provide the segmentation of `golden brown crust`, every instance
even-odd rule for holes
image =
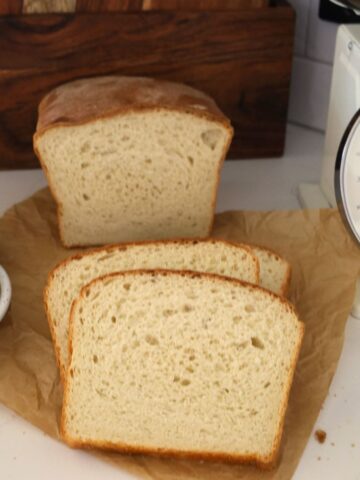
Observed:
[[[68,399],[68,380],[71,361],[69,362],[64,387],[64,397],[60,425],[60,432],[62,437],[68,445],[77,448],[98,448],[126,453],[142,453],[165,456],[215,461],[222,461],[230,463],[242,463],[253,464],[264,469],[271,469],[276,465],[282,434],[286,410],[294,373],[301,346],[304,330],[304,324],[299,321],[300,333],[298,343],[295,349],[291,364],[287,387],[284,394],[280,412],[280,423],[271,453],[266,456],[260,456],[255,454],[241,455],[230,454],[223,452],[179,451],[171,449],[152,448],[144,446],[132,446],[121,443],[101,442],[91,440],[75,440],[66,433],[66,410]],[[159,269],[153,270],[145,270],[142,269],[124,272],[114,272],[94,279],[82,288],[78,297],[73,303],[70,314],[69,339],[69,355],[71,360],[73,332],[73,319],[75,307],[86,295],[89,289],[96,284],[110,278],[131,275],[150,275],[177,276],[196,278],[207,278],[219,282],[226,282],[243,286],[253,290],[263,291],[268,295],[281,303],[298,318],[297,314],[293,305],[283,297],[261,287],[239,280],[211,273],[204,273],[189,271],[176,271]]]
[[[44,289],[43,296],[43,302],[45,313],[47,320],[54,348],[55,357],[58,368],[60,373],[60,378],[63,382],[63,370],[62,365],[60,359],[60,349],[58,344],[54,326],[54,322],[51,316],[50,311],[48,307],[48,294],[49,278],[49,274],[47,283]]]
[[[284,297],[288,297],[291,282],[291,278],[292,272],[291,267],[289,263],[287,263],[287,270],[283,283],[281,287],[281,293]]]
[[[202,460],[212,462],[221,462],[235,464],[248,464],[253,465],[263,470],[269,470],[275,467],[276,463],[269,457],[260,457],[255,454],[239,455],[235,455],[223,452],[182,451],[163,448],[152,448],[144,446],[133,446],[121,443],[103,442],[98,442],[91,440],[75,441],[63,434],[62,437],[67,444],[73,448],[92,449],[99,449],[126,454],[133,454],[137,455],[142,454],[174,458],[196,460]]]
[[[299,321],[300,334],[298,340],[293,356],[290,369],[290,373],[288,377],[288,381],[282,402],[280,413],[280,418],[281,422],[279,426],[276,438],[274,443],[273,454],[272,456],[275,463],[279,453],[281,440],[284,426],[285,416],[292,384],[296,366],[300,352],[303,339],[305,331],[305,327],[304,323]]]
[[[61,222],[63,206],[56,194],[55,188],[53,186],[50,174],[49,175],[48,169],[46,165],[43,161],[41,157],[40,153],[37,147],[35,138],[36,133],[34,136],[33,145],[34,152],[39,161],[41,167],[44,172],[45,176],[47,180],[49,189],[52,196],[55,202],[56,208],[57,223],[59,228],[59,235],[61,243],[66,249],[71,247],[66,244],[62,230],[62,222]]]
[[[131,77],[115,75],[81,79],[69,82],[54,89],[45,96],[40,103],[38,110],[39,117],[36,129],[36,136],[41,134],[46,130],[55,126],[63,126],[78,125],[93,121],[100,118],[105,118],[124,113],[158,109],[178,110],[220,122],[231,129],[229,120],[220,110],[212,99],[204,93],[184,84],[143,77]]]
[[[229,120],[217,106],[213,99],[204,93],[184,84],[152,79],[143,77],[105,76],[77,80],[65,84],[53,90],[44,97],[40,103],[38,110],[38,121],[33,140],[34,151],[43,169],[48,181],[49,187],[56,204],[60,238],[63,245],[68,248],[73,247],[84,247],[89,245],[84,244],[70,245],[65,242],[62,220],[62,205],[55,192],[49,172],[41,158],[37,143],[39,138],[43,133],[52,128],[79,125],[118,115],[140,112],[167,110],[191,114],[212,121],[220,123],[228,132],[228,141],[219,162],[211,207],[212,213],[207,235],[209,235],[213,227],[218,187],[220,179],[220,172],[233,136],[233,130]]]

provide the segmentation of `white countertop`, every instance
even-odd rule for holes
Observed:
[[[314,428],[327,431],[327,438],[325,444],[319,444],[312,434],[293,480],[360,480],[360,321],[350,316],[347,324],[344,349],[328,395]],[[287,132],[287,143],[284,158],[226,162],[223,170],[218,199],[217,211],[241,209],[257,210],[296,209],[300,207],[297,197],[297,188],[300,182],[319,182],[323,136],[313,131],[290,125]],[[19,480],[25,478],[29,480],[62,480],[66,478],[83,480],[124,480],[132,478],[128,473],[121,474],[118,469],[102,462],[85,452],[71,449],[47,436],[4,407],[0,404],[0,480]],[[40,169],[30,171],[0,172],[0,214],[13,204],[24,199],[47,184]]]

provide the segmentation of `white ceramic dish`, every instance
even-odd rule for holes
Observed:
[[[2,266],[0,266],[0,321],[2,320],[6,313],[9,307],[11,298],[11,293],[12,293],[10,280],[6,272]]]

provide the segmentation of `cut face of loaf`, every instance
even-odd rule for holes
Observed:
[[[141,269],[189,269],[197,271],[212,272],[229,276],[253,283],[258,283],[259,275],[259,266],[256,258],[248,247],[219,240],[178,241],[154,242],[116,246],[99,249],[67,259],[54,269],[49,275],[44,297],[48,320],[54,343],[57,358],[61,373],[63,378],[68,361],[68,333],[69,317],[71,305],[84,285],[99,276],[118,271]]]
[[[272,465],[278,452],[289,392],[303,333],[303,327],[290,304],[266,290],[219,276],[192,272],[145,271],[112,274],[95,280],[84,288],[72,308],[70,334],[71,357],[66,379],[62,417],[62,436],[72,446],[93,446],[127,452],[140,452],[164,455],[188,455],[194,458],[256,463],[265,467]]]
[[[232,137],[232,130],[229,123],[209,98],[190,87],[147,79],[116,77],[105,77],[74,82],[59,88],[45,98],[40,107],[38,130],[34,140],[34,147],[47,176],[50,187],[58,206],[60,233],[65,246],[81,246],[133,241],[173,238],[204,237],[208,235],[212,226],[220,169]],[[86,112],[82,116],[78,113],[82,108]],[[67,103],[73,105],[74,113]]]

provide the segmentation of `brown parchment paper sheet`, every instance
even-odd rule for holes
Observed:
[[[360,250],[345,229],[336,210],[265,212],[229,212],[217,215],[213,233],[217,237],[265,245],[285,256],[291,262],[293,269],[290,296],[307,328],[295,376],[287,413],[279,463],[276,469],[269,472],[262,472],[252,467],[146,457],[94,452],[98,456],[141,478],[161,480],[177,479],[181,480],[290,479],[300,458],[327,392],[341,352],[345,325],[352,303],[356,279],[360,265]],[[48,271],[59,261],[75,252],[63,248],[59,241],[54,204],[47,189],[10,209],[0,220],[0,262],[9,273],[13,288],[12,306],[0,326],[0,401],[49,435],[58,438],[58,421],[61,407],[62,391],[42,302],[42,293]]]

